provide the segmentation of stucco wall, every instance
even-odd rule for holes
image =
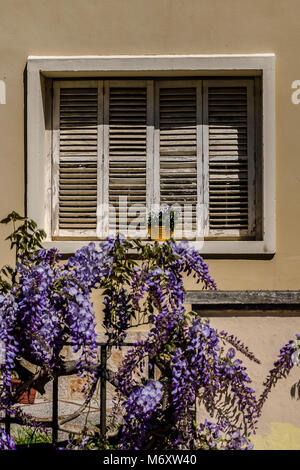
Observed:
[[[7,92],[6,104],[0,104],[0,214],[1,218],[13,209],[23,213],[25,204],[24,159],[24,102],[23,75],[27,57],[31,55],[45,56],[50,55],[173,54],[276,53],[276,110],[277,184],[276,188],[277,204],[277,253],[272,259],[209,259],[211,271],[220,289],[299,289],[300,247],[299,241],[300,221],[299,197],[300,193],[300,141],[299,137],[300,107],[291,103],[291,83],[300,77],[298,53],[300,2],[296,0],[177,0],[0,0],[0,80],[5,80]],[[224,319],[225,327],[240,335],[243,340],[249,339],[253,350],[258,345],[262,355],[270,361],[289,335],[293,335],[299,322],[296,318],[280,319],[268,318],[261,320],[261,326],[257,328],[257,320],[252,316],[246,320],[234,318]],[[299,405],[288,397],[279,395],[280,411],[276,416],[277,405],[275,401],[266,426],[260,433],[260,447],[266,446],[267,436],[276,436],[281,425],[290,433],[289,443],[300,431],[293,431],[298,423]],[[2,241],[9,231],[0,226],[0,260],[2,264],[13,261],[6,242]],[[266,330],[271,334],[272,339],[263,341]],[[300,436],[295,445],[300,449]],[[187,282],[188,289],[196,287]],[[286,384],[285,393],[289,390]]]
[[[255,391],[258,398],[264,389],[263,384],[277,357],[280,348],[295,336],[295,331],[300,331],[300,312],[287,313],[289,312],[268,313],[252,311],[239,313],[234,312],[232,316],[229,312],[225,314],[216,312],[207,314],[210,319],[211,325],[220,331],[224,329],[228,333],[238,336],[249,348],[262,363],[258,364],[240,355],[243,362],[252,381],[251,386]],[[294,397],[291,391],[293,386],[299,381],[300,371],[298,367],[294,367],[286,378],[279,380],[271,392],[262,409],[262,413],[258,420],[257,434],[251,437],[255,450],[283,450],[300,449],[300,409],[298,392]]]
[[[28,55],[98,55],[121,54],[186,54],[259,53],[272,52],[276,54],[277,217],[277,252],[273,260],[210,260],[210,267],[221,289],[297,289],[299,284],[300,247],[297,239],[300,225],[299,210],[299,173],[300,167],[298,129],[300,121],[300,107],[291,103],[291,82],[299,78],[297,58],[297,41],[300,35],[298,21],[300,5],[296,0],[258,0],[248,1],[228,0],[224,2],[220,0],[203,1],[155,0],[149,2],[142,0],[89,0],[85,2],[77,0],[50,1],[38,0],[17,0],[1,1],[0,56],[0,79],[5,80],[7,89],[6,105],[0,105],[0,139],[1,145],[0,188],[1,195],[0,217],[15,209],[22,212],[24,205],[24,122],[23,73]],[[9,261],[7,245],[1,241],[6,232],[1,229],[0,258],[4,262]]]

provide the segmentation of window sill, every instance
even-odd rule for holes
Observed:
[[[243,257],[248,255],[251,256],[269,255],[270,256],[275,254],[275,247],[271,243],[269,244],[264,241],[209,241],[199,242],[191,241],[190,244],[194,247],[204,256],[208,255],[227,256]],[[72,254],[77,250],[90,243],[92,240],[86,240],[84,241],[47,241],[42,244],[45,249],[56,248],[62,253],[68,255]],[[100,239],[95,241],[93,241],[96,245],[100,243]]]
[[[290,310],[300,310],[300,292],[291,290],[287,291],[272,290],[254,291],[199,291],[187,291],[185,295],[185,302],[192,304],[193,311],[203,311],[203,309],[218,310],[223,312],[235,310],[240,311],[258,311],[260,316],[265,310],[273,311],[278,310],[282,314],[283,309]]]

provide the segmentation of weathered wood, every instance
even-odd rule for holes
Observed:
[[[105,81],[104,110],[104,168],[103,172],[104,184],[104,204],[114,206],[115,211],[111,215],[107,212],[104,219],[104,236],[108,229],[126,229],[131,220],[129,216],[130,208],[125,212],[120,207],[126,203],[137,202],[150,204],[152,184],[151,185],[153,149],[153,80],[136,80]]]
[[[99,106],[99,96],[102,85],[102,81],[56,81],[54,85],[53,114],[53,165],[52,169],[53,179],[53,236],[61,236],[64,229],[72,231],[74,236],[80,234],[75,230],[96,228],[96,220],[98,177],[97,161],[98,157],[98,137],[97,128],[98,116],[102,114],[102,105]],[[73,204],[73,195],[83,197],[88,196],[94,200],[94,204],[89,207]],[[74,126],[86,127],[87,124],[93,127],[88,130],[84,129],[77,130]],[[62,130],[66,124],[69,131]],[[96,162],[86,168],[87,163]],[[66,202],[69,206],[66,211]]]
[[[236,228],[243,230],[248,227],[248,235],[252,237],[255,226],[255,209],[254,205],[255,199],[253,190],[255,181],[254,162],[254,111],[253,80],[203,80],[203,95],[204,99],[203,108],[204,181],[205,207],[207,207],[205,236],[216,235],[214,229],[219,228],[218,236],[224,237],[236,235]],[[245,214],[238,227],[236,224],[235,213]],[[241,205],[241,194],[247,200],[248,204],[247,212]],[[223,203],[230,199],[230,209]],[[222,203],[217,211],[219,202]]]
[[[63,236],[68,220],[61,220],[64,225],[58,230],[59,219],[66,214],[59,209],[65,207],[71,211],[73,201],[83,201],[80,205],[74,203],[74,216],[81,204],[80,216],[87,206],[84,201],[93,199],[94,203],[85,211],[97,214],[97,230],[94,235],[99,238],[107,235],[110,222],[107,208],[102,214],[101,208],[111,202],[118,210],[118,196],[127,197],[129,201],[144,201],[148,208],[153,204],[165,203],[174,204],[197,203],[202,210],[197,224],[203,236],[218,238],[239,237],[244,237],[247,227],[255,226],[256,209],[251,206],[254,198],[255,183],[249,155],[253,153],[253,143],[258,134],[253,122],[257,109],[253,97],[253,80],[246,79],[236,80],[189,79],[175,80],[156,79],[140,80],[111,80],[72,81],[55,81],[53,107],[54,126],[53,137],[53,236]],[[209,206],[212,220],[209,228]],[[247,211],[245,204],[246,200],[250,204]],[[80,234],[74,232],[74,238]],[[192,210],[195,219],[196,211]],[[69,232],[75,229],[71,226]]]
[[[263,178],[262,155],[263,144],[262,139],[262,84],[258,77],[255,77],[254,82],[254,91],[255,125],[255,183],[256,215],[256,239],[260,241],[263,237],[263,222],[262,224],[263,216]]]
[[[193,305],[193,308],[201,308],[201,310],[205,307],[226,309],[233,308],[237,308],[248,309],[256,307],[259,308],[273,308],[277,306],[282,309],[287,308],[300,308],[300,291],[288,291],[266,290],[262,291],[256,290],[258,291],[187,291],[185,297],[185,302]]]
[[[201,80],[185,80],[171,81],[161,80],[156,83],[156,93],[155,114],[156,118],[155,133],[155,152],[157,196],[157,203],[172,205],[176,204],[183,205],[187,203],[196,205],[199,200],[199,195],[202,185],[202,178],[201,161],[202,157],[201,134],[201,119],[202,113],[201,94]],[[191,224],[196,225],[196,210],[192,211]]]

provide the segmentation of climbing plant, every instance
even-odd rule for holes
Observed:
[[[216,290],[216,284],[210,275],[208,266],[198,252],[187,242],[177,243],[172,239],[163,243],[143,243],[139,240],[127,240],[120,236],[112,237],[98,244],[91,243],[80,249],[63,263],[59,252],[55,249],[44,250],[41,243],[46,234],[32,221],[13,212],[0,223],[13,224],[13,232],[8,238],[16,256],[15,266],[3,266],[0,275],[0,339],[3,355],[0,371],[0,407],[18,423],[36,427],[42,425],[25,414],[16,403],[19,395],[31,387],[45,394],[45,385],[55,377],[76,374],[84,378],[85,406],[90,402],[102,374],[115,386],[114,408],[110,421],[112,430],[105,441],[99,434],[86,434],[79,439],[70,440],[69,448],[157,449],[251,449],[250,437],[255,431],[262,407],[270,391],[280,377],[286,374],[298,360],[298,340],[292,341],[281,350],[279,358],[266,380],[263,394],[257,399],[255,392],[250,386],[251,380],[241,359],[236,356],[237,352],[259,363],[253,353],[237,338],[223,331],[218,331],[194,312],[187,311],[184,305],[184,277],[191,276],[205,289]],[[148,323],[149,329],[146,338],[137,342],[127,354],[116,373],[109,370],[103,371],[97,360],[96,325],[91,293],[98,288],[104,299],[104,317],[103,326],[107,336],[108,348],[121,345],[133,323]],[[14,448],[14,441],[1,430],[0,449]],[[65,361],[64,350],[66,346],[72,349],[78,359]],[[16,390],[12,391],[11,382],[15,373],[23,380]],[[145,373],[148,357],[153,369],[152,379]],[[27,364],[35,365],[34,372]]]

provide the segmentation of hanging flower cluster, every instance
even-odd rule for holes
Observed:
[[[153,416],[155,413],[157,419],[160,413],[160,405],[162,397],[163,384],[159,381],[150,381],[144,386],[137,386],[129,396],[125,404],[125,409],[126,413],[124,417],[124,423],[123,430],[120,441],[120,447],[124,449],[128,449],[128,442],[133,442],[133,449],[138,450],[142,448],[147,433],[151,427],[153,420]]]
[[[3,450],[14,450],[16,449],[14,441],[10,436],[6,434],[4,430],[0,428],[0,449]]]
[[[118,373],[119,381],[118,391],[122,394],[125,412],[122,433],[122,449],[144,449],[149,440],[159,436],[161,428],[167,427],[168,431],[157,443],[162,448],[169,447],[185,449],[202,448],[204,439],[209,448],[215,447],[216,436],[223,442],[223,448],[231,448],[232,443],[230,437],[235,429],[236,423],[231,420],[230,416],[216,406],[216,402],[221,398],[223,392],[231,393],[232,401],[238,408],[245,427],[240,432],[245,434],[246,427],[251,434],[255,431],[258,412],[254,390],[249,387],[250,380],[240,360],[234,358],[235,352],[231,347],[226,355],[222,354],[218,332],[198,319],[193,319],[191,328],[184,324],[173,326],[173,334],[168,336],[164,342],[159,342],[159,349],[152,336],[153,330],[144,342],[139,341],[126,357]],[[137,399],[137,393],[141,396],[143,388],[138,384],[136,371],[144,372],[145,353],[149,355],[161,372],[161,384],[160,388],[161,398],[149,416],[147,407],[143,412]],[[196,404],[197,396],[211,414],[216,416],[216,421],[208,426],[204,424],[200,426],[195,425],[193,410]],[[146,396],[149,382],[144,387]],[[168,321],[164,324],[168,329]]]
[[[245,436],[241,436],[240,430],[236,430],[230,434],[231,439],[230,440],[228,444],[228,450],[252,450],[253,448],[253,444],[249,442],[249,441]]]
[[[232,335],[217,331],[206,321],[200,319],[192,312],[186,312],[184,304],[184,276],[192,275],[205,289],[216,290],[216,283],[210,276],[208,267],[199,253],[186,242],[177,244],[172,240],[163,244],[143,245],[138,240],[129,241],[119,236],[102,242],[98,250],[93,242],[79,250],[63,264],[57,250],[24,250],[18,257],[11,284],[0,280],[4,290],[0,295],[0,345],[3,352],[0,367],[0,407],[23,421],[28,419],[13,406],[14,398],[11,392],[11,379],[19,357],[47,370],[50,376],[63,361],[62,349],[67,343],[78,354],[77,369],[93,392],[99,376],[96,359],[97,349],[94,312],[91,297],[92,289],[101,289],[104,297],[104,325],[109,345],[121,345],[125,338],[132,319],[143,317],[151,326],[146,340],[141,340],[129,351],[115,377],[118,413],[121,405],[123,412],[123,422],[120,426],[120,439],[117,447],[123,449],[148,449],[171,448],[186,449],[207,448],[250,449],[248,436],[255,431],[261,407],[276,380],[287,373],[298,360],[298,342],[291,342],[283,348],[265,384],[265,392],[257,402],[246,371],[241,360],[235,357],[237,351],[254,361],[259,362],[251,351]],[[214,421],[199,422],[195,418],[196,404],[198,409],[204,406]],[[13,441],[0,429],[0,448],[13,448]],[[147,359],[159,374],[157,380],[146,378]],[[135,249],[140,259],[140,265],[132,260],[128,252]],[[230,408],[224,406],[224,394],[231,399]],[[13,240],[18,240],[19,232],[15,230]],[[234,404],[236,411],[233,420],[231,411]],[[228,351],[224,351],[224,344],[230,345]]]
[[[56,250],[40,250],[30,258],[19,258],[16,267],[16,276],[17,280],[7,295],[0,295],[0,342],[4,350],[3,360],[0,366],[1,377],[0,399],[7,404],[11,397],[10,389],[12,372],[15,366],[16,357],[23,357],[33,363],[47,368],[50,374],[61,361],[61,352],[67,340],[75,352],[81,351],[78,361],[78,370],[88,380],[93,378],[93,374],[88,371],[89,365],[96,363],[97,348],[95,326],[95,318],[90,296],[92,289],[101,285],[103,278],[107,277],[111,271],[111,261],[110,254],[114,241],[109,240],[97,250],[93,243],[79,250],[68,261],[65,265],[59,263],[60,257]]]
[[[294,365],[298,365],[297,357],[298,351],[298,341],[299,335],[297,335],[296,341],[290,340],[286,345],[281,348],[279,353],[278,358],[274,363],[274,367],[270,371],[266,379],[263,384],[264,385],[264,389],[258,400],[259,413],[261,413],[262,408],[270,393],[272,389],[281,378],[285,378],[287,376]]]
[[[179,273],[184,273],[188,275],[192,275],[196,279],[197,283],[202,282],[205,289],[213,290],[217,288],[216,283],[212,278],[209,273],[209,269],[208,265],[204,262],[203,258],[197,250],[190,245],[186,240],[178,244],[171,243],[171,247],[174,254],[178,256],[178,257],[174,263],[174,268],[176,267]]]
[[[216,285],[209,275],[207,267],[199,253],[185,243],[178,244],[171,243],[168,251],[160,250],[157,254],[158,264],[143,264],[141,272],[135,271],[132,296],[137,309],[141,308],[140,304],[153,306],[156,310],[150,315],[152,327],[146,339],[137,343],[128,354],[118,372],[118,382],[117,391],[120,395],[124,410],[124,425],[122,429],[122,449],[144,449],[152,440],[153,446],[184,448],[188,449],[197,447],[211,428],[195,426],[193,412],[198,397],[211,413],[215,413],[217,417],[213,434],[222,433],[227,436],[226,445],[231,443],[230,434],[235,428],[229,417],[219,412],[215,405],[217,396],[221,396],[223,391],[229,391],[237,405],[245,423],[251,432],[255,431],[257,416],[257,406],[254,390],[248,387],[250,380],[240,360],[234,359],[235,350],[231,347],[226,356],[222,355],[221,341],[226,339],[223,331],[221,336],[208,323],[196,318],[189,320],[183,304],[184,300],[183,274],[192,274],[208,288],[215,289]],[[143,415],[136,399],[136,393],[142,394],[140,380],[145,372],[145,361],[147,355],[161,372],[161,400],[157,402],[156,410],[152,409],[150,418],[146,410]],[[168,429],[166,440],[159,438],[162,428]],[[244,345],[239,344],[241,351],[248,350]],[[150,382],[144,385],[145,394]],[[248,357],[255,357],[248,351]]]

